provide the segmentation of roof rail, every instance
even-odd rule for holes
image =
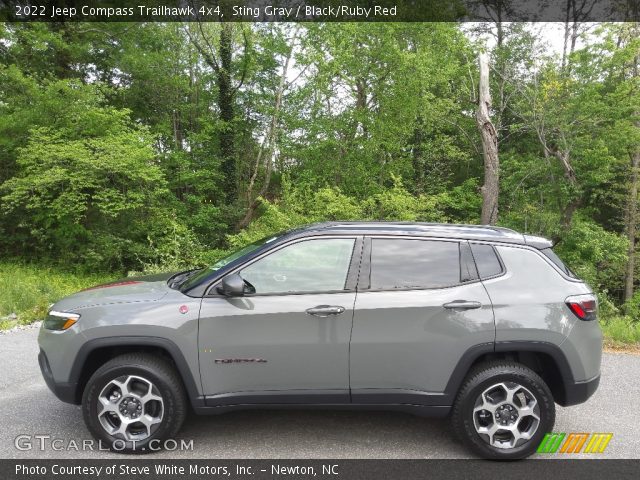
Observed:
[[[486,229],[519,234],[519,232],[509,228],[500,226],[481,224],[442,223],[432,222],[418,222],[402,221],[380,220],[374,220],[370,221],[332,221],[318,222],[307,225],[307,228],[325,228],[341,226],[376,225],[385,224],[391,226],[395,225],[400,226],[413,226],[418,227],[422,226],[427,227],[453,227]]]

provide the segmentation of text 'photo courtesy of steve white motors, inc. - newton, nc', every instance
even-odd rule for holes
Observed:
[[[152,17],[156,18],[167,17],[177,18],[181,17],[235,21],[242,20],[266,20],[274,18],[291,21],[312,19],[317,20],[348,17],[363,19],[386,19],[393,20],[397,15],[397,6],[314,5],[304,4],[299,4],[291,6],[265,5],[248,6],[244,5],[227,5],[223,8],[218,5],[183,5],[179,6],[159,5],[148,6],[140,4],[133,6],[118,7],[87,5],[68,6],[28,4],[16,5],[13,13],[17,19],[42,19],[46,18],[78,20],[89,20],[93,17],[121,20],[144,17]]]
[[[244,464],[200,462],[175,464],[171,462],[159,462],[151,465],[147,464],[110,463],[91,465],[78,465],[57,463],[53,462],[49,465],[35,465],[15,464],[15,476],[30,476],[57,477],[64,478],[68,476],[107,477],[111,478],[116,476],[141,478],[145,476],[174,478],[178,476],[244,477],[253,475],[290,476],[303,476],[307,477],[326,476],[338,477],[340,473],[340,465],[329,463],[320,463],[312,465],[283,464],[277,463]]]

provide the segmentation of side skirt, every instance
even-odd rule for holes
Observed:
[[[363,389],[362,390],[307,390],[267,391],[241,392],[226,393],[205,397],[205,405],[193,408],[199,414],[218,414],[232,411],[268,409],[273,410],[293,409],[298,410],[310,409],[317,410],[356,410],[379,411],[399,411],[422,416],[439,417],[446,416],[451,408],[447,403],[448,396],[444,394],[437,394],[408,390]]]
[[[416,416],[438,418],[445,417],[449,414],[451,407],[447,406],[432,406],[401,404],[354,404],[350,403],[344,404],[292,404],[246,404],[224,405],[213,407],[198,407],[194,408],[195,413],[202,415],[216,415],[238,411],[249,410],[312,410],[316,411],[320,410],[333,411],[337,410],[352,411],[394,411],[411,414]]]

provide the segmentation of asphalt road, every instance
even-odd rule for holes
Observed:
[[[448,458],[467,458],[470,454],[452,435],[447,420],[418,418],[406,414],[385,412],[251,411],[204,417],[190,416],[177,439],[193,440],[193,451],[156,452],[145,458]],[[59,440],[56,445],[81,444],[83,440],[91,438],[83,423],[80,407],[62,403],[48,390],[41,377],[37,362],[37,329],[29,329],[0,335],[0,458],[116,458],[123,459],[123,455],[102,451],[55,451],[49,440],[45,440],[45,450],[40,450],[38,440],[33,441],[34,449],[22,451],[15,447],[15,438],[20,435],[46,435]],[[613,436],[605,453],[572,455],[593,458],[640,458],[640,416],[637,408],[640,397],[640,356],[621,354],[604,354],[601,387],[585,405],[557,409],[556,432],[612,432]],[[539,455],[538,458],[568,458],[570,455]]]

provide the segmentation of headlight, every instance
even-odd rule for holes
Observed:
[[[50,330],[65,330],[69,328],[73,325],[79,320],[80,316],[79,314],[62,312],[54,311],[53,310],[48,312],[47,316],[44,322],[44,328]]]

